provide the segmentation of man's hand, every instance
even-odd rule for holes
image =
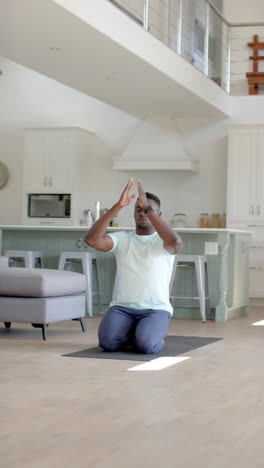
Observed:
[[[182,248],[182,241],[180,237],[172,228],[161,216],[159,208],[158,211],[154,210],[155,211],[149,211],[146,216],[149,220],[152,226],[156,231],[163,241],[164,248],[173,255],[179,252]],[[139,198],[138,205],[144,210],[146,209],[149,203],[145,192],[139,180],[137,181]]]
[[[129,192],[133,184],[133,178],[131,178],[122,193],[118,202],[113,205],[108,211],[95,222],[89,230],[85,238],[86,244],[100,251],[105,252],[110,251],[113,247],[113,241],[111,237],[106,233],[109,224],[112,220],[119,212],[122,208],[130,203],[132,199],[136,197],[136,194],[130,195],[129,196]]]
[[[137,182],[138,188],[138,195],[139,201],[138,203],[140,207],[144,210],[148,205],[148,201],[145,192],[141,183],[139,179]]]
[[[129,192],[133,184],[133,177],[131,177],[129,181],[121,195],[118,204],[122,207],[129,205],[132,199],[136,198],[136,194],[130,195],[129,196]]]

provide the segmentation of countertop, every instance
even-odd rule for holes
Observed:
[[[1,225],[0,230],[39,230],[43,231],[47,230],[56,231],[84,231],[84,232],[88,231],[88,227],[81,225],[74,225],[76,226],[71,225],[65,226],[67,225],[56,225],[58,226],[52,225]],[[222,233],[226,232],[233,233],[239,233],[252,234],[252,232],[248,230],[241,230],[228,228],[224,229],[202,228],[173,228],[173,229],[180,233]],[[133,226],[120,226],[116,227],[108,227],[107,231],[111,232],[126,230],[133,230],[136,228]]]

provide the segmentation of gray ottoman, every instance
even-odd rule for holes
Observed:
[[[86,280],[83,274],[72,272],[47,269],[13,268],[0,268],[0,320],[5,323],[6,328],[10,328],[12,322],[17,322],[30,323],[36,327],[42,328],[43,339],[46,340],[47,336],[47,325],[50,323],[67,320],[79,320],[83,331],[85,331],[85,298]]]

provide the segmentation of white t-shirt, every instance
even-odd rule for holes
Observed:
[[[113,239],[114,245],[110,252],[115,252],[117,267],[117,272],[115,285],[113,295],[113,299],[110,305],[120,305],[137,309],[162,309],[172,313],[173,309],[169,300],[169,287],[174,261],[174,256],[165,250],[163,246],[163,241],[156,232],[151,235],[138,235],[133,231],[127,232],[123,231],[114,233],[107,233]]]

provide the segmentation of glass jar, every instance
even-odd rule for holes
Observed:
[[[220,214],[218,213],[212,213],[211,218],[211,228],[216,228],[216,229],[220,227]]]
[[[222,218],[221,216],[220,228],[221,228],[225,229],[226,227],[226,214],[223,214]]]
[[[209,214],[207,213],[202,213],[200,214],[200,218],[199,227],[202,228],[208,228],[209,226]]]
[[[90,228],[91,227],[93,223],[93,219],[92,214],[90,209],[84,211],[84,224],[88,227]]]

